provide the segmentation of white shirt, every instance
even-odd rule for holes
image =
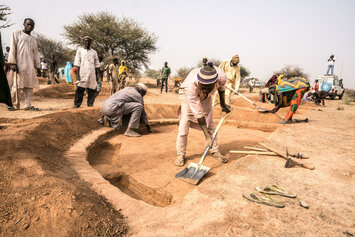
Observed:
[[[41,62],[41,68],[42,70],[46,70],[47,68],[47,63],[43,62]]]
[[[334,65],[335,57],[334,58],[329,60],[328,63],[328,65]]]
[[[76,66],[80,67],[80,81],[76,82],[77,86],[84,88],[96,89],[97,85],[96,77],[95,68],[100,68],[100,65],[97,53],[95,50],[91,49],[88,50],[83,48],[79,48],[76,53],[75,59],[74,62],[74,66]]]

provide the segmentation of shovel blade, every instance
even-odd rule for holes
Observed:
[[[197,185],[199,182],[210,169],[211,168],[201,165],[200,167],[198,164],[194,163],[191,162],[188,166],[178,173],[177,173],[175,177],[193,185]]]

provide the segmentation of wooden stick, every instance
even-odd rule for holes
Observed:
[[[311,169],[311,170],[315,169],[315,167],[311,165],[306,163],[302,163],[295,160],[282,154],[282,153],[277,151],[277,150],[271,148],[262,143],[259,143],[260,145],[273,152],[280,156],[282,158],[286,160],[292,160],[293,163],[304,168]]]
[[[258,151],[262,151],[267,152],[267,150],[262,148],[258,148],[254,147],[244,146],[244,148],[253,150]]]
[[[244,151],[230,150],[230,153],[235,154],[250,154],[263,155],[278,156],[276,153],[272,152],[268,152],[254,151]]]

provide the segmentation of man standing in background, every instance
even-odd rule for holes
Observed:
[[[51,60],[50,67],[50,79],[48,79],[52,82],[53,79],[58,85],[59,83],[59,82],[56,76],[57,74],[57,62],[54,55],[53,55]]]
[[[168,86],[168,78],[171,73],[171,69],[168,66],[168,62],[166,62],[165,61],[164,66],[161,71],[161,76],[162,80],[161,85],[161,94],[162,92],[165,84],[165,90],[167,94],[168,88],[167,90]]]
[[[108,72],[108,76],[110,83],[110,95],[112,95],[116,92],[118,85],[118,81],[119,69],[118,60],[119,59],[115,58],[113,59],[113,63],[109,65]]]
[[[4,54],[4,59],[6,63],[8,62],[8,58],[10,49],[10,47],[6,47],[6,50]]]
[[[96,92],[98,76],[100,66],[98,56],[96,51],[90,48],[92,40],[88,35],[83,38],[84,48],[81,47],[77,50],[75,58],[74,65],[77,69],[78,81],[76,82],[77,88],[75,94],[74,104],[73,108],[79,108],[82,103],[85,89],[88,93],[87,102],[87,106],[92,108],[96,96]]]
[[[334,73],[334,65],[335,59],[334,55],[331,55],[329,59],[328,60],[328,67],[326,75],[329,76],[327,75],[333,75]],[[330,74],[329,73],[330,71]]]
[[[6,50],[4,54],[4,58],[5,64],[4,69],[6,74],[10,69],[10,65],[8,63],[8,59],[10,48],[11,47],[6,47]]]
[[[225,73],[227,77],[227,80],[225,94],[225,103],[230,106],[230,99],[232,92],[228,87],[230,87],[238,91],[239,89],[241,77],[240,74],[239,58],[238,54],[237,54],[233,56],[231,60],[224,60],[219,66]],[[214,106],[219,103],[219,98],[218,93],[215,93],[213,102],[213,106]]]
[[[39,70],[40,66],[40,60],[36,40],[31,34],[35,26],[35,22],[29,18],[24,19],[24,29],[12,32],[11,39],[11,43],[9,55],[8,62],[11,66],[13,77],[10,83],[12,88],[12,95],[13,103],[16,109],[20,109],[20,104],[18,98],[18,90],[22,90],[24,92],[25,104],[24,110],[34,110],[38,111],[39,109],[31,105],[33,92],[33,88],[38,88],[39,90],[39,85],[36,74],[36,69]],[[13,74],[17,73],[17,75]]]

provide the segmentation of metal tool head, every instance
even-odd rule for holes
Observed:
[[[286,146],[286,157],[288,157],[289,156],[288,149]]]
[[[188,166],[178,173],[177,173],[175,177],[193,185],[197,185],[199,182],[205,175],[210,169],[210,168],[205,166],[190,162],[190,163]]]
[[[285,168],[291,168],[295,166],[296,166],[296,162],[295,164],[292,159],[289,158],[286,162],[285,164]]]

